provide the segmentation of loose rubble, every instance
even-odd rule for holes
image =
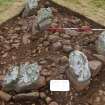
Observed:
[[[3,102],[4,104],[9,105],[28,105],[26,104],[33,105],[79,105],[84,104],[82,105],[88,104],[87,101],[93,93],[93,91],[97,91],[100,87],[105,88],[105,72],[104,66],[105,62],[104,55],[98,55],[102,53],[97,54],[97,47],[95,43],[101,32],[81,32],[74,30],[65,31],[59,30],[47,30],[49,24],[51,28],[64,28],[73,27],[75,28],[84,26],[84,27],[88,26],[86,25],[94,27],[93,24],[84,19],[81,19],[73,15],[63,8],[59,8],[49,2],[46,7],[46,5],[39,4],[40,1],[37,0],[33,0],[36,2],[36,7],[31,11],[36,10],[30,14],[26,14],[28,15],[23,17],[19,16],[7,22],[0,27],[0,89],[10,91],[6,95],[11,94],[9,98],[5,99],[5,97],[1,97],[4,101],[9,101],[12,95],[12,100],[8,103]],[[24,78],[24,77],[20,80],[16,79],[18,72],[10,72],[11,75],[15,73],[14,78],[12,85],[12,88],[4,89],[4,85],[2,88],[2,79],[12,82],[11,77],[9,80],[5,79],[10,75],[6,76],[12,69],[8,69],[12,65],[18,69],[19,65],[16,64],[21,64],[25,65],[26,62],[30,62],[28,66],[37,60],[38,67],[41,66],[41,70],[38,70],[38,74],[34,80],[34,84],[31,89],[25,85],[26,83],[21,82]],[[63,80],[68,79],[70,80],[70,88],[71,88],[70,92],[51,92],[49,89],[49,80],[55,80],[59,79]],[[78,67],[79,64],[82,69],[73,68],[81,72],[80,74],[71,68],[71,61],[74,62],[72,67]],[[101,98],[94,96],[100,105],[101,103]],[[72,53],[76,51],[75,56],[72,56]],[[34,101],[30,101],[31,99],[35,99]],[[22,90],[27,90],[26,93]],[[27,71],[30,73],[32,70]],[[44,0],[40,2],[46,2]],[[20,96],[20,102],[18,100]],[[25,100],[22,103],[21,100]],[[36,92],[37,94],[32,95]],[[33,76],[35,74],[32,72]],[[101,97],[104,99],[104,96]],[[20,74],[24,74],[23,72]],[[24,87],[24,89],[20,89]],[[17,101],[13,101],[13,99]],[[33,84],[32,82],[29,83]],[[102,94],[103,92],[99,93]],[[80,63],[77,62],[80,61]],[[70,72],[73,71],[73,73]],[[32,76],[27,76],[30,77]],[[91,79],[91,84],[90,82]],[[35,67],[34,68],[35,71]]]

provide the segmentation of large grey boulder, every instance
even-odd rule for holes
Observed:
[[[33,88],[35,88],[35,86],[39,77],[39,72],[41,68],[37,63],[30,64],[26,63],[27,64],[22,64],[19,66],[12,66],[9,70],[9,71],[6,75],[4,79],[3,88],[5,91],[14,91],[19,92],[29,90]]]
[[[77,50],[76,50],[72,52],[71,52],[69,56],[69,69],[67,71],[67,75],[71,82],[73,83],[74,87],[75,88],[77,89],[75,90],[82,90],[88,86],[90,82],[91,76],[91,74],[87,58],[84,53],[81,52]]]

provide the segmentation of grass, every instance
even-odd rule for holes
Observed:
[[[8,7],[16,0],[0,0],[0,13],[6,10],[7,8],[8,10]]]
[[[102,8],[105,9],[105,0],[91,0],[90,3],[90,5],[92,5],[98,8]]]
[[[105,0],[51,0],[54,1],[56,3],[57,3],[72,10],[81,14],[100,24],[105,26]]]
[[[25,4],[25,0],[0,0],[0,24],[1,24],[6,21],[12,18],[20,13],[23,9]]]

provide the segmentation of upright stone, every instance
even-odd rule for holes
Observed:
[[[41,8],[38,12],[37,21],[38,27],[39,25],[39,30],[43,30],[50,26],[52,22],[53,16],[52,10],[49,6],[48,8]]]
[[[71,52],[69,56],[69,69],[67,71],[67,75],[70,80],[74,86],[74,88],[78,91],[85,89],[89,84],[90,83],[91,75],[91,74],[87,58],[84,53],[81,52],[77,50],[76,50],[72,52]]]
[[[38,2],[41,0],[26,0],[26,5],[22,15],[23,17],[27,17],[26,16],[35,14],[36,10],[38,7]]]

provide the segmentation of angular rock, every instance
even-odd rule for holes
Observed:
[[[65,33],[70,35],[71,36],[78,36],[79,34],[80,33],[74,30],[66,30],[66,32]]]
[[[30,38],[29,40],[30,36],[29,34],[25,34],[23,37],[23,42],[25,45],[30,43]]]
[[[59,40],[59,36],[55,35],[50,35],[49,37],[49,41],[53,43],[58,41]]]
[[[47,70],[48,69],[44,69],[41,71],[41,75],[44,76],[49,76],[53,73],[52,72]]]
[[[89,61],[89,66],[91,70],[92,74],[92,77],[96,76],[100,71],[102,67],[102,62],[97,60],[92,60],[94,61]]]
[[[59,63],[64,64],[68,63],[68,57],[66,56],[64,56],[59,59]]]
[[[40,96],[43,100],[44,99],[48,96],[43,92],[40,92]]]
[[[9,71],[6,75],[4,79],[3,86],[3,90],[8,91],[18,91],[16,92],[26,91],[31,89],[35,87],[38,79],[39,77],[39,72],[41,68],[37,63],[30,64],[26,63],[24,64],[19,65],[21,66],[12,66]]]
[[[51,24],[53,19],[52,9],[48,7],[49,8],[42,8],[38,11],[37,22],[39,30],[44,30],[48,28]]]
[[[53,100],[49,97],[48,97],[45,99],[47,104],[48,103],[49,103]]]
[[[53,101],[54,102],[52,102],[48,105],[58,105],[58,103]]]
[[[81,52],[77,50],[76,50],[72,52],[71,52],[69,56],[69,67],[67,71],[67,75],[70,80],[73,84],[75,89],[78,91],[82,90],[86,88],[87,88],[88,84],[89,85],[91,77],[91,74],[87,58],[84,54],[84,53]]]
[[[71,45],[64,45],[63,47],[63,51],[67,53],[71,53],[69,52],[73,51],[73,47],[72,49]]]
[[[46,80],[44,76],[40,76],[34,88],[35,89],[39,89],[45,86],[46,84]]]
[[[57,42],[52,45],[55,51],[56,50],[60,50],[62,48],[62,44],[59,42]]]
[[[100,34],[98,39],[96,43],[97,52],[100,54],[105,55],[105,31]]]

